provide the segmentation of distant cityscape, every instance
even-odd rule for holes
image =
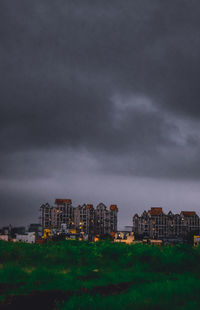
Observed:
[[[172,244],[184,242],[188,242],[195,234],[198,244],[200,241],[200,218],[195,211],[183,211],[179,214],[175,214],[170,211],[166,215],[161,207],[151,207],[149,211],[145,211],[139,216],[137,213],[133,215],[131,226],[126,226],[126,229],[122,231],[117,231],[117,222],[118,208],[116,204],[112,204],[108,207],[102,202],[95,207],[91,204],[85,204],[74,207],[71,199],[55,199],[54,206],[47,203],[41,205],[39,211],[39,223],[30,224],[27,228],[23,227],[14,227],[10,226],[0,229],[0,240],[18,242],[18,241],[32,243],[42,243],[50,239],[55,240],[72,239],[93,241],[97,241],[103,239],[108,239],[115,242],[136,243],[138,242],[156,244]]]

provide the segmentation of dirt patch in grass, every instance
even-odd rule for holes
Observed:
[[[104,286],[97,286],[90,289],[86,288],[79,289],[77,292],[73,291],[61,291],[57,290],[49,291],[34,291],[29,294],[25,295],[11,295],[5,298],[3,302],[0,305],[0,310],[5,310],[18,309],[22,310],[27,309],[31,310],[34,309],[48,309],[50,310],[55,308],[57,304],[62,303],[60,302],[66,301],[71,297],[75,295],[79,296],[85,294],[89,294],[94,296],[100,294],[103,296],[118,294],[127,291],[131,284],[131,282],[126,282],[128,283],[112,284]]]
[[[31,310],[42,309],[50,309],[48,310],[54,309],[57,303],[58,303],[69,300],[67,299],[75,293],[73,292],[64,292],[57,290],[53,290],[55,291],[34,291],[29,294],[25,295],[17,295],[13,296],[11,295],[4,299],[4,301],[0,304],[0,308],[1,310],[5,310],[18,309],[23,310],[27,309]]]
[[[9,291],[16,289],[22,286],[23,285],[25,284],[23,283],[18,283],[14,284],[6,283],[0,283],[0,295],[2,295],[8,293],[9,293]]]
[[[76,279],[86,281],[88,280],[97,279],[101,277],[99,275],[94,273],[95,274],[83,275],[85,276],[80,276]]]
[[[92,295],[94,295],[99,294],[104,296],[113,295],[126,292],[128,290],[132,283],[130,282],[121,282],[123,283],[115,284],[111,284],[104,286],[97,286],[92,289]]]
[[[50,310],[55,308],[57,304],[59,304],[64,301],[68,301],[69,298],[76,295],[77,296],[83,295],[85,294],[93,296],[99,294],[103,296],[116,295],[114,294],[124,293],[133,285],[137,284],[142,281],[135,280],[137,281],[126,282],[122,282],[117,284],[111,284],[103,286],[96,286],[92,288],[84,288],[84,287],[77,291],[62,291],[58,290],[46,291],[34,291],[26,295],[10,295],[4,299],[4,300],[0,305],[0,310],[20,309],[21,310],[29,308],[29,310],[36,309],[48,309]],[[7,286],[6,291],[10,290],[12,286]],[[146,280],[145,282],[143,279],[142,283],[148,283],[151,281]],[[12,289],[17,287],[12,287]],[[19,284],[22,285],[23,283]]]

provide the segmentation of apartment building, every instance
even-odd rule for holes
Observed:
[[[42,205],[41,204],[40,211],[40,218],[39,216],[41,226],[43,227],[41,228],[47,228],[51,227],[51,211],[52,207],[47,203],[46,203]]]
[[[69,199],[56,199],[55,201],[55,205],[51,210],[51,227],[57,229],[61,227],[61,224],[66,224],[67,228],[69,229],[74,228],[74,209],[72,205],[72,201]]]
[[[117,230],[117,216],[118,210],[117,205],[113,204],[111,205],[110,206],[110,231],[112,232],[116,232]]]
[[[66,224],[66,229],[71,229],[75,228],[78,232],[93,235],[104,235],[116,232],[117,230],[117,216],[118,210],[117,205],[112,204],[108,209],[105,204],[102,203],[98,204],[96,208],[91,204],[85,204],[74,207],[72,205],[72,201],[69,199],[55,199],[55,206],[50,206],[48,203],[44,204],[40,207],[40,220],[42,228],[61,229],[62,224]]]
[[[92,204],[84,204],[81,206],[80,204],[78,207],[74,208],[74,215],[75,227],[81,232],[83,232],[87,234],[94,234],[95,232],[95,227],[94,222],[95,216],[95,212],[94,208]]]
[[[167,215],[163,212],[162,208],[158,207],[153,207],[148,211],[144,211],[140,217],[137,213],[133,217],[133,232],[138,235],[144,237],[155,239],[175,238],[179,237],[184,238],[191,232],[200,231],[200,219],[196,212],[192,211],[183,211],[179,214],[174,214],[170,211]]]
[[[67,224],[67,228],[73,228],[74,226],[74,209],[72,206],[72,201],[69,199],[56,199],[55,201],[55,205],[51,207],[48,203],[44,204],[40,207],[40,222],[42,227],[44,228],[48,228],[57,229],[61,227],[61,224]]]

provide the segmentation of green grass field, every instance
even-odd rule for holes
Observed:
[[[68,309],[72,310],[85,309],[135,309],[139,310],[148,309],[179,309],[184,310],[200,309],[200,247],[194,248],[188,245],[180,245],[172,247],[166,246],[160,247],[138,244],[134,245],[116,244],[108,242],[91,243],[75,241],[50,242],[42,245],[17,243],[8,243],[1,241],[0,246],[0,309]]]

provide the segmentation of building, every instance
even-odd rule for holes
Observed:
[[[40,215],[39,220],[40,218],[40,223],[43,229],[46,228],[52,227],[51,226],[51,211],[52,207],[47,203],[45,204],[43,204],[40,208]]]
[[[117,218],[118,210],[117,205],[113,204],[111,205],[110,206],[110,231],[114,233],[115,232],[117,231]]]
[[[161,240],[169,238],[173,239],[180,238],[186,239],[190,233],[195,232],[195,233],[200,231],[200,219],[196,212],[192,211],[183,211],[179,214],[173,214],[171,211],[167,214],[164,213],[161,207],[152,207],[148,212],[144,211],[140,217],[137,213],[133,217],[133,231],[135,235],[142,238],[161,239]]]
[[[4,235],[1,235],[0,233],[0,240],[7,241],[11,240],[9,239],[9,235],[8,234]]]
[[[67,228],[73,228],[74,226],[74,209],[72,206],[72,201],[69,199],[56,199],[55,201],[55,205],[51,207],[48,203],[44,204],[40,207],[40,223],[43,229],[46,228],[59,229],[61,228],[61,224],[67,224]]]
[[[114,242],[123,243],[129,244],[133,244],[135,240],[135,237],[133,232],[127,231],[123,231],[115,233]]]
[[[28,233],[20,235],[22,234],[16,234],[16,242],[20,242],[19,241],[27,243],[35,243],[36,239],[35,236],[35,232],[30,232]]]
[[[25,234],[26,230],[27,229],[23,226],[19,227],[11,227],[10,232],[11,236],[15,236],[17,234]]]
[[[102,203],[101,203],[97,205],[95,212],[95,233],[98,235],[106,235],[117,231],[117,217],[118,209],[116,205],[111,205],[109,209]]]
[[[199,232],[200,230],[200,219],[196,212],[192,211],[183,211],[180,213],[181,221],[181,234],[184,236],[188,235],[188,233],[193,232]]]
[[[95,226],[94,222],[95,218],[95,212],[94,208],[92,204],[83,204],[82,206],[80,205],[74,209],[74,217],[75,225],[76,229],[80,232],[83,232],[87,234],[95,234]]]
[[[85,204],[74,207],[72,205],[72,201],[69,199],[55,199],[55,206],[50,206],[48,203],[44,204],[40,207],[40,222],[43,229],[51,229],[62,230],[63,224],[65,224],[65,230],[70,230],[75,229],[79,233],[90,235],[97,235],[102,236],[113,233],[117,231],[117,216],[118,210],[117,205],[111,205],[109,209],[102,203],[98,204],[96,208],[91,204]]]
[[[3,235],[10,235],[12,227],[11,225],[10,225],[6,227],[2,227],[0,231],[0,234]]]
[[[33,223],[29,225],[28,228],[28,232],[34,232],[36,237],[37,238],[41,237],[42,233],[41,225],[37,223]]]
[[[55,206],[51,208],[51,227],[59,229],[63,223],[66,224],[68,229],[70,229],[74,227],[74,209],[72,206],[72,201],[69,199],[56,199],[55,202]]]
[[[200,236],[194,235],[193,240],[194,247],[195,246],[199,246],[200,244]]]

